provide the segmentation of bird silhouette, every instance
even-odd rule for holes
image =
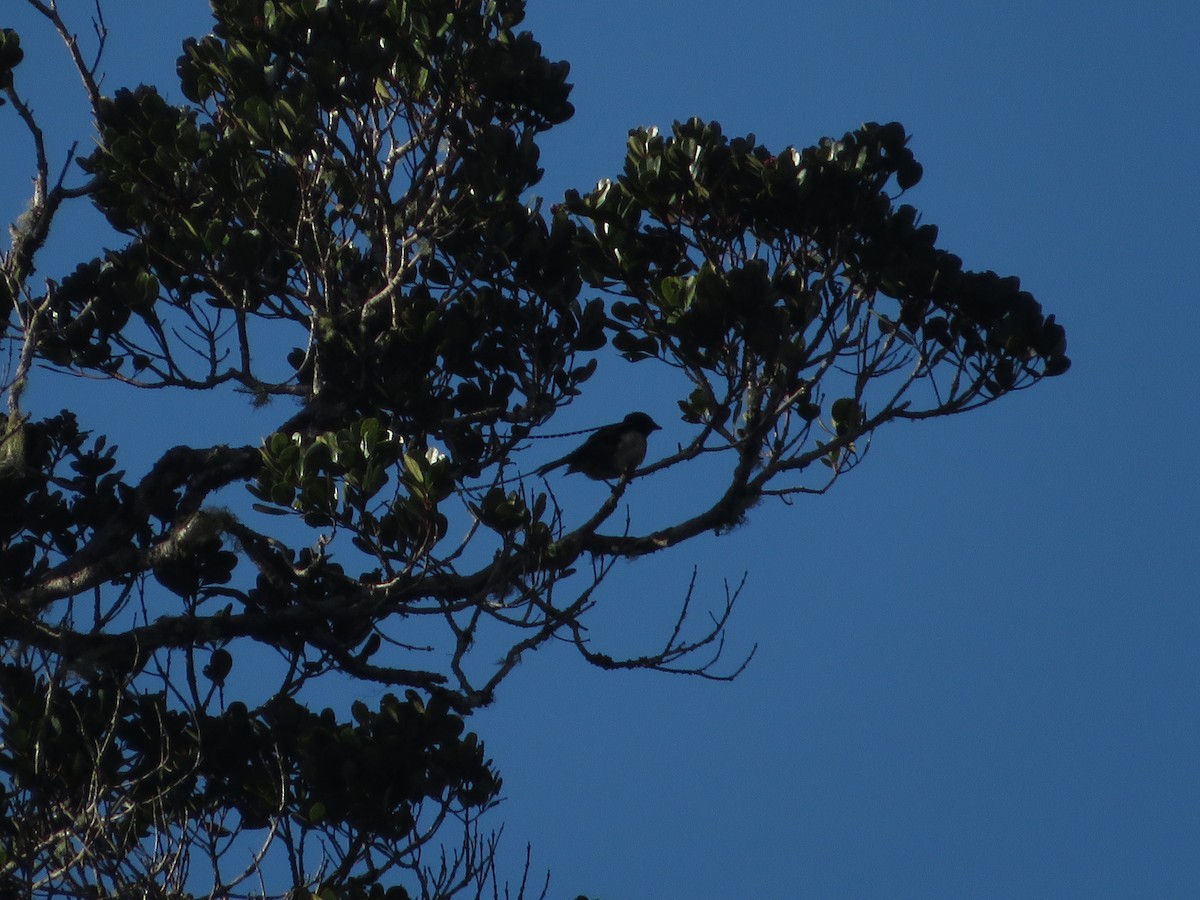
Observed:
[[[661,428],[645,412],[632,412],[620,422],[600,427],[577,448],[564,456],[537,468],[536,474],[541,476],[561,466],[566,466],[568,473],[579,472],[594,480],[611,480],[631,472],[644,460],[647,450],[647,438],[650,433]]]

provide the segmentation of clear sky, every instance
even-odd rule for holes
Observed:
[[[529,23],[550,57],[571,60],[577,116],[542,141],[546,197],[620,173],[627,129],[700,115],[774,147],[805,146],[869,120],[904,122],[926,177],[908,198],[970,267],[1015,274],[1068,329],[1072,371],[974,414],[881,430],[866,462],[826,496],[758,509],[743,530],[623,567],[597,627],[653,643],[696,568],[698,597],[716,607],[726,582],[750,575],[729,632],[731,656],[759,647],[751,667],[733,684],[591,670],[569,649],[532,655],[475,723],[505,778],[504,835],[515,865],[532,842],[535,865],[552,868],[552,898],[586,894],[611,900],[755,897],[1200,897],[1200,485],[1193,459],[1200,436],[1196,350],[1200,124],[1200,10],[1193,2],[838,2],[613,0],[600,4],[531,0]],[[149,0],[110,1],[112,37],[106,86],[170,79],[180,38],[206,27],[204,4],[174,0],[170,20]],[[624,414],[628,394],[611,392],[577,413],[585,425]],[[672,398],[640,382],[639,405],[661,420],[671,416]],[[146,408],[131,402],[112,413],[137,422]],[[0,183],[6,217],[13,198],[11,170]],[[72,399],[42,395],[51,411]]]

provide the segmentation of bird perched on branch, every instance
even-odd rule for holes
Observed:
[[[643,412],[632,412],[620,422],[598,428],[582,445],[559,459],[546,464],[535,470],[538,476],[544,475],[556,468],[565,465],[568,473],[579,472],[594,480],[611,480],[626,474],[636,468],[645,457],[647,450],[647,437],[651,432],[660,428],[649,415]]]

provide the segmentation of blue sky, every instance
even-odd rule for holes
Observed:
[[[596,627],[652,644],[696,568],[698,595],[716,606],[728,581],[750,575],[730,629],[730,655],[759,647],[751,667],[733,684],[591,670],[565,647],[531,656],[475,723],[503,774],[508,798],[499,815],[514,864],[531,841],[536,864],[553,869],[551,896],[639,900],[669,897],[1200,897],[1200,482],[1192,459],[1200,434],[1194,362],[1200,315],[1196,294],[1200,58],[1200,14],[1191,3],[1034,2],[627,2],[584,4],[531,0],[529,23],[550,57],[571,60],[577,116],[542,141],[546,197],[620,172],[627,129],[700,115],[775,147],[804,146],[868,120],[904,122],[926,177],[908,198],[968,265],[1016,275],[1068,327],[1072,372],[972,415],[881,430],[866,462],[825,496],[758,510],[745,529],[621,568]],[[180,38],[207,25],[202,3],[166,22],[157,3],[113,2],[107,87],[170,79]],[[628,405],[628,374],[612,373],[610,390],[577,412],[582,426],[621,416]],[[642,382],[638,405],[665,419],[674,403]],[[141,396],[115,402],[113,417],[135,424],[147,409]],[[211,432],[211,419],[183,421],[170,443]],[[41,389],[48,410],[72,401],[59,384]],[[6,217],[13,195],[11,170],[0,183]]]

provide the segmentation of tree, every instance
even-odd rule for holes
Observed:
[[[213,33],[182,47],[179,106],[148,85],[102,95],[97,73],[52,0],[27,0],[65,39],[95,118],[97,148],[83,159],[54,161],[19,82],[20,37],[6,29],[0,47],[0,88],[34,148],[34,191],[1,262],[10,360],[0,459],[0,619],[7,653],[0,669],[0,878],[8,891],[43,896],[384,896],[442,896],[495,884],[494,841],[477,823],[499,794],[499,775],[463,718],[490,702],[524,654],[566,638],[591,665],[734,677],[745,660],[721,666],[722,637],[738,592],[697,628],[687,591],[675,626],[652,655],[593,644],[585,627],[614,563],[741,526],[760,501],[823,492],[861,462],[881,425],[970,411],[1068,369],[1064,331],[1014,279],[967,271],[899,196],[922,177],[902,125],[868,123],[839,139],[777,152],[698,120],[631,131],[623,174],[545,208],[529,194],[541,177],[536,136],[572,117],[566,63],[551,63],[521,25],[524,0],[213,0]],[[26,387],[46,369],[108,379],[131,391],[214,392],[232,386],[279,413],[272,431],[253,445],[171,446],[140,479],[126,476],[108,439],[80,426],[78,409],[48,415],[27,408]],[[679,408],[659,454],[610,482],[595,506],[559,494],[561,474],[531,478],[558,413],[585,398],[599,366],[634,365]],[[35,278],[38,256],[64,203],[89,200],[105,214],[119,246],[55,279]],[[708,493],[680,501],[666,524],[639,531],[639,501],[660,473],[704,465]],[[314,688],[333,680],[387,687],[381,703],[313,711]]]

